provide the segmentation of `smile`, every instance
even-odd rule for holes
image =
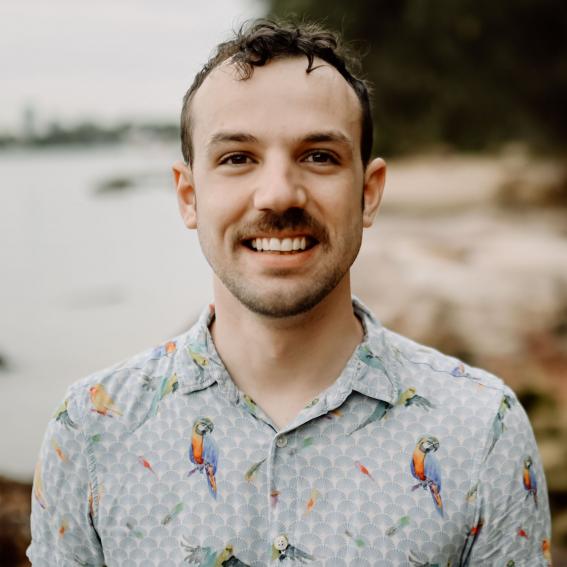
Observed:
[[[247,247],[259,252],[286,253],[295,253],[302,252],[311,248],[317,243],[316,240],[308,236],[302,236],[290,238],[260,237],[254,238],[244,241],[244,243]]]

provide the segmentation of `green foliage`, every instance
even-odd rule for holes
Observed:
[[[563,0],[361,0],[350,2],[338,0],[266,0],[271,16],[316,20],[343,33],[345,38],[366,55],[363,62],[366,76],[374,85],[375,149],[381,153],[403,153],[441,144],[464,150],[479,150],[492,148],[508,141],[523,141],[538,149],[564,149],[567,145],[567,3]]]

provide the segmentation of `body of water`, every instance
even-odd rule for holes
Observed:
[[[196,318],[202,306],[211,300],[210,271],[200,251],[196,233],[185,229],[178,212],[169,166],[179,157],[178,145],[149,144],[85,149],[5,152],[0,154],[0,323],[0,355],[4,363],[0,369],[0,474],[30,480],[46,423],[71,382],[116,362],[184,330]]]

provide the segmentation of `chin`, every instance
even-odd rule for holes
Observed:
[[[292,317],[308,312],[325,299],[336,287],[345,274],[338,272],[324,281],[319,280],[319,285],[306,286],[303,282],[300,287],[295,285],[286,290],[284,285],[271,290],[260,290],[242,286],[235,282],[224,282],[231,293],[241,304],[254,313],[266,317],[277,319]]]

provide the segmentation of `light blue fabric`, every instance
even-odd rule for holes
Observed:
[[[217,354],[207,327],[214,312],[208,307],[196,325],[186,333],[157,348],[74,384],[48,426],[35,474],[32,519],[32,543],[27,553],[35,566],[83,565],[98,566],[246,565],[407,566],[423,565],[548,566],[550,519],[545,479],[530,423],[512,391],[493,375],[413,342],[382,327],[359,301],[354,300],[355,311],[365,327],[365,339],[353,354],[338,380],[309,404],[286,429],[279,431],[261,409],[236,388]]]

